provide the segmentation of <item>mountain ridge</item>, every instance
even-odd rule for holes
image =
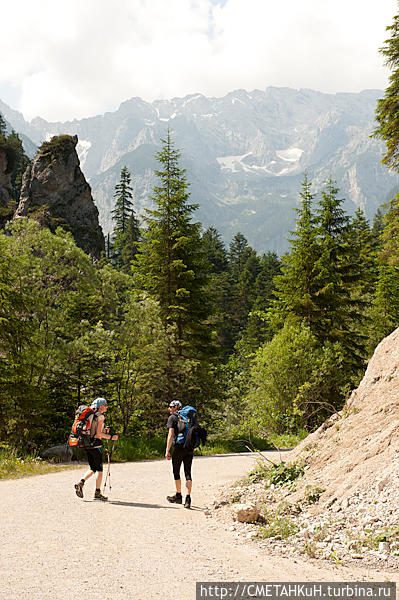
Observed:
[[[384,150],[382,142],[369,137],[374,127],[374,113],[377,101],[384,93],[379,90],[364,90],[358,93],[340,92],[329,94],[307,89],[269,87],[264,90],[235,90],[221,97],[210,98],[199,93],[169,100],[156,100],[150,103],[136,97],[123,101],[116,111],[72,121],[50,123],[38,116],[28,124],[21,114],[0,102],[0,111],[17,131],[29,137],[37,145],[54,135],[62,134],[78,135],[79,141],[77,148],[82,170],[90,184],[105,233],[112,228],[111,216],[114,188],[119,179],[121,166],[126,165],[131,172],[136,211],[140,214],[151,205],[150,195],[156,181],[152,170],[156,167],[154,155],[160,148],[160,141],[171,127],[176,146],[182,153],[182,166],[187,169],[192,201],[200,206],[195,216],[204,226],[215,226],[228,243],[238,230],[245,235],[252,246],[260,251],[274,250],[280,253],[286,249],[288,233],[293,227],[300,183],[306,171],[317,192],[330,177],[336,181],[349,213],[361,207],[369,220],[399,181],[398,176],[389,172],[380,163]]]

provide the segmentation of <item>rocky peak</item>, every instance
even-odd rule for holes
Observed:
[[[76,242],[86,253],[98,258],[105,249],[103,233],[98,221],[98,211],[94,203],[91,193],[91,189],[80,168],[76,147],[78,140],[78,136],[60,135],[42,144],[32,166],[28,167],[24,175],[19,204],[14,216],[16,218],[27,216],[36,220],[42,225],[53,231],[59,226],[72,233]]]

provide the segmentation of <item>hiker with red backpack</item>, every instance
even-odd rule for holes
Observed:
[[[177,400],[173,400],[168,406],[170,415],[167,423],[168,433],[165,457],[168,460],[172,460],[173,473],[176,491],[175,495],[166,497],[170,503],[182,504],[181,483],[180,469],[183,463],[186,482],[187,495],[183,506],[188,509],[191,507],[191,501],[192,479],[191,470],[194,452],[194,449],[206,441],[206,430],[198,424],[198,415],[196,409],[188,405],[183,408],[181,402]],[[173,444],[173,455],[169,454]]]
[[[119,438],[117,434],[113,435],[109,434],[109,428],[104,428],[104,414],[108,409],[107,401],[103,398],[98,398],[92,402],[90,407],[83,406],[78,409],[77,414],[70,438],[69,444],[84,448],[87,455],[90,468],[76,485],[74,486],[77,497],[83,498],[83,490],[85,482],[93,475],[96,474],[96,487],[94,500],[107,501],[108,498],[101,493],[101,487],[103,472],[102,439],[106,439],[115,441]],[[83,424],[84,420],[84,427],[76,427],[76,423]],[[79,409],[86,409],[80,412],[78,417]],[[78,441],[74,443],[75,438]]]

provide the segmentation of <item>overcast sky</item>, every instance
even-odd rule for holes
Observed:
[[[232,90],[243,88],[249,91],[274,86],[309,88],[326,92],[344,92],[386,87],[389,73],[378,50],[388,36],[386,29],[399,9],[395,0],[74,0],[16,0],[2,4],[1,11],[0,57],[0,99],[30,119],[38,115],[49,120],[65,120],[89,116],[115,110],[126,99],[137,96],[149,101],[200,92],[208,96],[222,96]]]

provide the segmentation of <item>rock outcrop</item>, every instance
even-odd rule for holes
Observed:
[[[42,225],[53,231],[59,226],[72,233],[77,245],[94,258],[98,259],[105,250],[104,237],[98,219],[98,211],[94,203],[91,193],[91,189],[80,168],[76,147],[78,140],[77,136],[62,135],[54,138],[42,145],[32,165],[28,167],[24,175],[19,204],[14,216],[16,218],[27,216],[36,220]]]

